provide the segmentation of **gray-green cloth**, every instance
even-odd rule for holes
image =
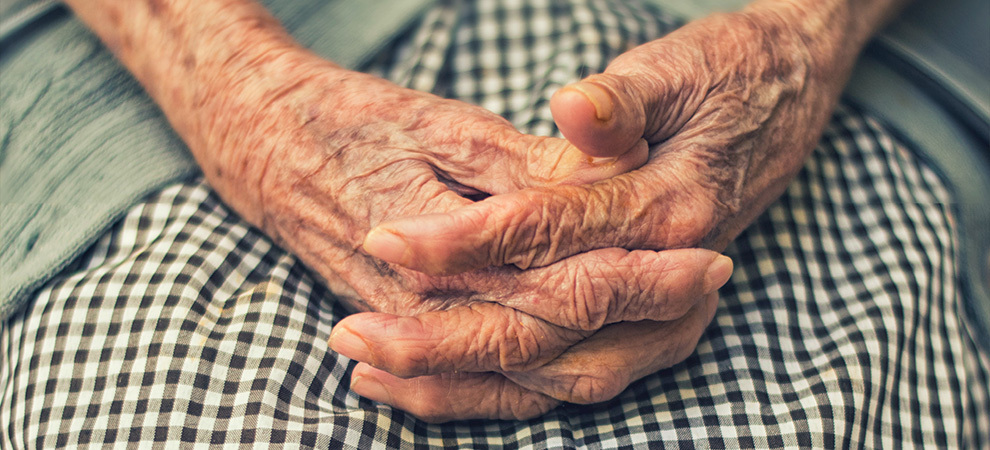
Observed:
[[[195,175],[198,171],[184,144],[172,130],[158,108],[100,41],[64,8],[59,5],[0,43],[0,262],[0,320],[21,307],[27,295],[71,261],[137,200],[171,182]],[[357,67],[411,23],[433,0],[340,0],[320,1],[265,1],[267,7],[303,45],[344,66]]]

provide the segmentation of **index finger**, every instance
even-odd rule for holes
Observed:
[[[677,170],[682,164],[670,164],[662,170],[641,170],[589,185],[552,186],[504,194],[446,212],[401,218],[383,223],[371,230],[364,240],[363,247],[366,252],[387,261],[429,274],[446,275],[492,266],[511,264],[524,269],[536,266],[544,266],[575,254],[599,248],[656,249],[695,246],[711,229],[715,221],[716,207],[707,190],[700,188],[685,176],[691,169]]]

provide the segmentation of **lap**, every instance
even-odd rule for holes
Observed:
[[[889,130],[853,106],[839,107],[811,159],[783,196],[727,249],[737,266],[713,322],[689,360],[637,382],[610,403],[589,406],[565,405],[534,421],[425,424],[397,410],[361,398],[348,390],[350,361],[327,349],[329,330],[346,312],[302,264],[228,210],[203,181],[174,184],[134,207],[76,263],[40,290],[28,308],[4,323],[1,334],[4,440],[29,446],[142,445],[161,441],[224,445],[281,443],[362,448],[378,445],[610,448],[651,441],[712,446],[888,447],[898,443],[986,444],[988,431],[975,427],[989,418],[988,358],[972,344],[961,310],[952,199],[940,179]],[[372,70],[405,85],[477,103],[505,116],[524,132],[554,133],[546,101],[555,88],[602,67],[615,53],[668,31],[674,22],[633,2],[531,2],[514,8],[509,2],[481,1],[467,7],[438,7],[396,47],[385,53]]]

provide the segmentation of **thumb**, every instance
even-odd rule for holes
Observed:
[[[593,157],[617,157],[643,145],[647,121],[647,109],[643,102],[647,98],[630,77],[613,75],[606,73],[592,76],[562,88],[553,95],[550,102],[551,112],[558,127],[566,139],[583,152]]]
[[[558,90],[551,99],[550,108],[556,124],[566,139],[587,155],[595,157],[616,157],[662,142],[677,133],[694,115],[707,96],[712,82],[710,74],[699,69],[704,66],[693,62],[697,56],[684,52],[686,45],[672,45],[666,37],[643,45],[621,55],[611,63],[604,73],[593,75]]]

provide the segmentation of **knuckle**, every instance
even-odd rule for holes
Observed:
[[[587,203],[594,205],[586,216],[586,223],[596,225],[587,227],[599,235],[605,237],[607,243],[618,247],[631,248],[639,248],[649,244],[648,237],[655,224],[654,218],[663,217],[659,211],[659,205],[649,193],[656,188],[642,185],[639,179],[619,176],[598,184],[599,188],[592,191]]]
[[[572,287],[567,290],[569,309],[570,325],[581,330],[592,331],[600,329],[606,322],[610,313],[614,313],[616,302],[612,301],[619,294],[609,284],[608,274],[600,267],[591,268],[583,266],[572,270]]]
[[[413,351],[406,351],[404,352],[396,352],[387,360],[382,369],[400,378],[411,378],[429,373],[431,373],[431,360],[421,352]]]
[[[545,265],[548,259],[552,259],[561,239],[557,224],[553,220],[554,201],[544,201],[534,191],[521,196],[510,208],[519,211],[495,227],[505,231],[496,234],[496,245],[492,246],[491,260],[507,264],[512,264],[524,270],[532,267]]]
[[[521,187],[534,184],[538,185],[551,183],[567,175],[568,170],[565,158],[567,147],[566,141],[550,138],[537,138],[527,147],[526,156],[526,173],[530,182],[519,183]]]
[[[450,346],[434,345],[439,341],[442,345],[444,338],[437,333],[443,333],[430,320],[422,320],[417,317],[400,317],[395,323],[390,325],[394,330],[386,333],[395,333],[400,339],[389,339],[380,341],[382,345],[376,352],[377,367],[401,378],[411,378],[424,375],[447,371],[452,359],[458,357],[457,353],[448,352]],[[402,338],[406,336],[416,336],[416,339]]]
[[[598,403],[610,400],[622,392],[628,384],[627,378],[620,369],[599,365],[586,373],[576,374],[569,377],[566,401],[582,404]]]
[[[436,424],[443,423],[458,419],[457,415],[448,409],[443,408],[440,401],[422,401],[415,404],[409,411],[412,414],[421,420],[430,423]]]
[[[527,371],[540,366],[554,358],[566,348],[584,337],[582,333],[564,328],[553,327],[528,315],[517,313],[516,317],[503,322],[501,333],[490,333],[491,337],[487,340],[479,353],[487,353],[497,358],[496,364],[502,371],[517,372]]]
[[[661,274],[652,265],[657,258],[655,253],[651,251],[632,251],[623,256],[619,261],[612,276],[618,278],[613,284],[612,300],[608,323],[613,323],[619,321],[635,321],[652,319],[663,312],[666,308],[666,297],[658,294],[664,287]]]
[[[525,391],[516,396],[506,395],[499,395],[500,406],[499,411],[499,418],[503,420],[526,420],[539,416],[548,412],[556,406],[558,402],[553,398],[531,391]],[[512,383],[506,379],[505,384]],[[518,389],[518,387],[512,387]]]
[[[544,343],[537,335],[527,328],[518,325],[506,330],[506,335],[495,339],[489,346],[496,348],[493,353],[497,355],[498,365],[502,370],[513,371],[524,371],[541,364],[546,358],[545,354],[547,353]]]

